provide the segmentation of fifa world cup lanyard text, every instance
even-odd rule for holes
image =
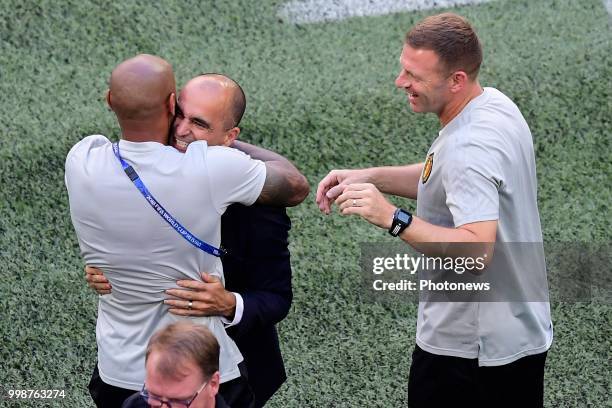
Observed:
[[[132,166],[131,166],[121,157],[118,143],[116,141],[113,145],[113,151],[120,163],[124,171],[147,201],[153,208],[166,222],[172,226],[174,230],[195,247],[207,253],[217,257],[221,257],[227,254],[225,249],[221,248],[217,248],[201,240],[191,233],[184,227],[169,213],[163,207],[153,196],[144,184],[142,180]]]

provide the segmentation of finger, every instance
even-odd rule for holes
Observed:
[[[331,207],[332,201],[324,195],[318,204],[319,210],[328,215],[331,211]]]
[[[199,306],[205,306],[198,301],[192,301],[191,300],[192,304],[190,309],[189,304],[190,301],[174,299],[166,299],[163,303],[174,308],[181,309],[185,309],[198,310]]]
[[[103,288],[90,286],[90,288],[94,290],[98,295],[108,294],[111,293],[111,288]]]
[[[182,299],[192,300],[196,299],[197,295],[197,292],[185,290],[177,289],[168,289],[167,291],[166,289],[166,294]]]
[[[365,198],[358,198],[360,199],[353,198],[349,198],[338,205],[338,206],[341,211],[347,208],[356,207],[367,207],[369,204],[369,200]]]
[[[101,283],[103,283],[108,284],[109,282],[107,278],[103,275],[91,275],[89,274],[85,276],[85,277],[88,282],[96,284]]]
[[[341,210],[341,214],[344,215],[355,215],[362,216],[366,212],[365,211],[364,207],[348,207]]]
[[[191,310],[186,309],[174,308],[170,308],[168,311],[173,314],[183,316],[206,316],[206,312],[198,310],[191,309]]]
[[[336,173],[333,169],[331,172],[320,181],[318,185],[315,199],[317,203],[321,202],[325,194],[333,184],[337,184],[337,178]]]
[[[351,183],[353,184],[349,184],[345,185],[345,187],[344,191],[364,191],[368,190],[377,189],[373,184],[369,183]]]
[[[207,283],[215,283],[220,282],[220,279],[214,275],[208,274],[210,273],[203,272],[201,275],[204,282]]]
[[[101,269],[97,268],[92,266],[86,265],[84,269],[85,269],[86,274],[93,275],[101,275],[103,274]]]
[[[353,200],[363,200],[364,196],[362,192],[360,191],[353,191],[347,190],[339,196],[336,200],[336,204],[340,207],[348,205],[353,205]],[[355,205],[356,207],[358,203],[356,201]]]
[[[177,282],[177,286],[184,288],[193,289],[199,291],[206,291],[209,284],[211,283],[202,282],[194,280],[180,280],[178,281]]]
[[[89,286],[92,288],[97,291],[106,290],[111,290],[112,288],[110,284],[98,283],[96,284],[90,284]]]
[[[345,184],[338,184],[327,191],[326,195],[328,199],[332,201],[338,197],[344,190],[346,186]]]
[[[339,205],[339,209],[342,210],[349,208],[361,208],[364,210],[359,213],[362,214],[366,211],[365,210],[371,206],[371,200],[368,198],[360,198],[358,199],[349,199],[344,202],[340,207]]]

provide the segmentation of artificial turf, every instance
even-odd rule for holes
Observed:
[[[0,387],[7,389],[65,389],[65,400],[22,401],[16,405],[93,406],[85,389],[95,360],[96,297],[84,283],[77,242],[70,221],[63,178],[65,156],[71,146],[84,136],[98,132],[115,138],[119,134],[113,115],[105,106],[103,96],[111,69],[121,60],[142,52],[163,56],[174,65],[178,85],[201,72],[223,72],[241,82],[248,96],[248,106],[241,135],[244,139],[277,151],[294,161],[309,179],[312,187],[332,168],[401,164],[422,161],[439,128],[435,116],[411,114],[404,96],[393,85],[405,30],[433,10],[295,26],[276,16],[282,1],[127,1],[123,2],[2,0],[0,10],[0,214]],[[482,38],[485,54],[480,83],[500,89],[516,102],[532,129],[537,157],[540,213],[546,243],[610,245],[612,75],[610,18],[601,0],[500,1],[453,9],[469,18]],[[275,407],[404,407],[408,372],[415,334],[416,305],[409,302],[374,303],[364,298],[359,269],[359,242],[387,242],[386,233],[358,219],[320,215],[312,195],[300,206],[289,211],[293,221],[291,244],[295,296],[291,313],[278,327],[289,379],[268,406]],[[611,303],[595,299],[589,302],[552,302],[555,339],[547,361],[545,401],[547,407],[611,407],[610,365],[612,346]],[[415,204],[397,200],[410,209]]]

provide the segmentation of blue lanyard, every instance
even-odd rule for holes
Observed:
[[[222,248],[217,248],[202,241],[192,234],[168,213],[163,207],[152,195],[148,190],[136,172],[120,155],[118,143],[116,142],[112,144],[114,153],[126,174],[157,213],[181,235],[185,239],[191,244],[205,252],[214,256],[221,257],[227,254],[226,250]]]

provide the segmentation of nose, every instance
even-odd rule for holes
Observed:
[[[407,75],[402,71],[401,71],[395,80],[395,83],[396,87],[401,88],[409,88],[410,84],[410,82]]]

